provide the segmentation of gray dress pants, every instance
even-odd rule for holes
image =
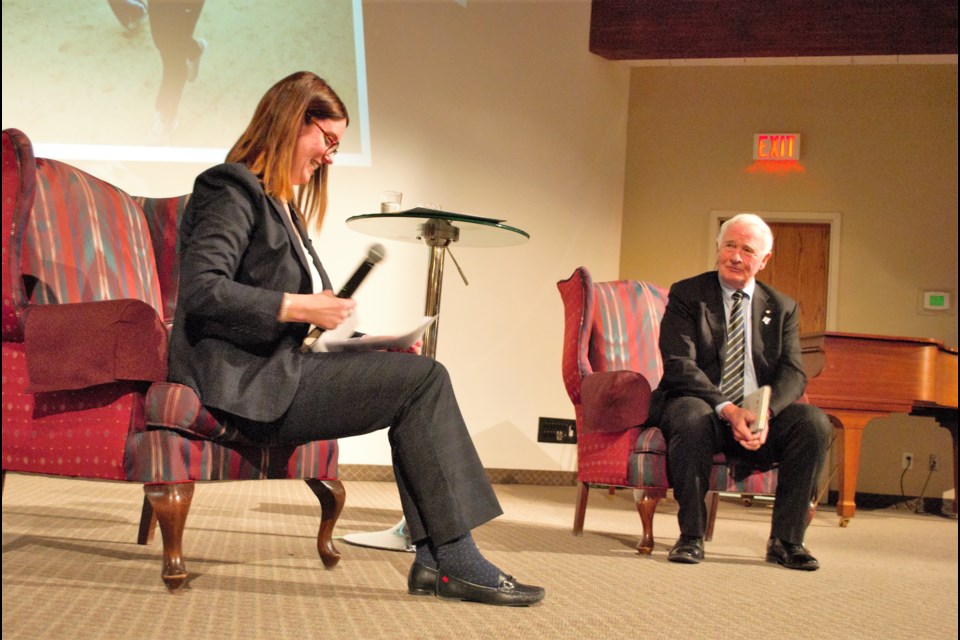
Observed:
[[[407,525],[414,543],[428,538],[437,546],[467,534],[476,527],[502,514],[502,510],[491,486],[460,412],[448,373],[442,364],[432,359],[411,354],[387,352],[306,353],[299,387],[292,404],[280,419],[269,424],[238,420],[238,426],[244,434],[258,442],[281,445],[297,445],[316,440],[342,438],[387,429],[392,451],[393,468]]]
[[[764,470],[778,464],[778,480],[772,518],[771,535],[790,543],[802,544],[807,524],[807,514],[829,446],[832,428],[828,418],[819,408],[803,403],[793,403],[770,421],[767,442],[758,451],[747,451],[733,439],[731,428],[721,421],[712,407],[702,400],[694,397],[681,397],[667,400],[658,421],[667,441],[668,476],[679,508],[678,516],[681,533],[686,536],[703,537],[706,529],[706,508],[705,504],[714,453],[722,452],[728,460]]]

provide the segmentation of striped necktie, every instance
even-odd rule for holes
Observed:
[[[720,389],[734,405],[740,406],[743,400],[744,392],[745,346],[742,301],[746,294],[741,290],[737,290],[733,295],[733,300],[727,332],[726,353],[723,366]]]

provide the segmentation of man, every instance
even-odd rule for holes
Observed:
[[[654,398],[652,415],[666,436],[669,478],[679,507],[680,536],[667,557],[672,562],[695,564],[703,560],[707,493],[713,453],[723,452],[728,459],[763,468],[778,464],[779,474],[766,560],[792,569],[816,570],[820,563],[802,546],[809,507],[828,448],[832,427],[822,410],[799,401],[807,379],[801,367],[798,306],[794,300],[755,280],[772,255],[773,235],[766,223],[754,214],[740,214],[722,224],[717,241],[717,270],[675,283],[671,288],[661,327],[659,344],[665,371]],[[758,417],[740,406],[743,397],[764,384],[772,386],[768,427],[756,433],[751,430]]]

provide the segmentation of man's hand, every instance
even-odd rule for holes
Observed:
[[[722,408],[721,414],[730,425],[735,440],[747,450],[756,451],[767,441],[767,429],[756,433],[751,432],[751,427],[756,421],[756,416],[748,410],[736,406],[731,403]]]

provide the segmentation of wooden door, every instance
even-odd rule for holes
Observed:
[[[765,268],[758,274],[757,279],[796,299],[800,307],[800,334],[823,332],[826,328],[828,280],[829,274],[830,225],[826,223],[768,222],[774,234],[774,247],[772,256]]]

